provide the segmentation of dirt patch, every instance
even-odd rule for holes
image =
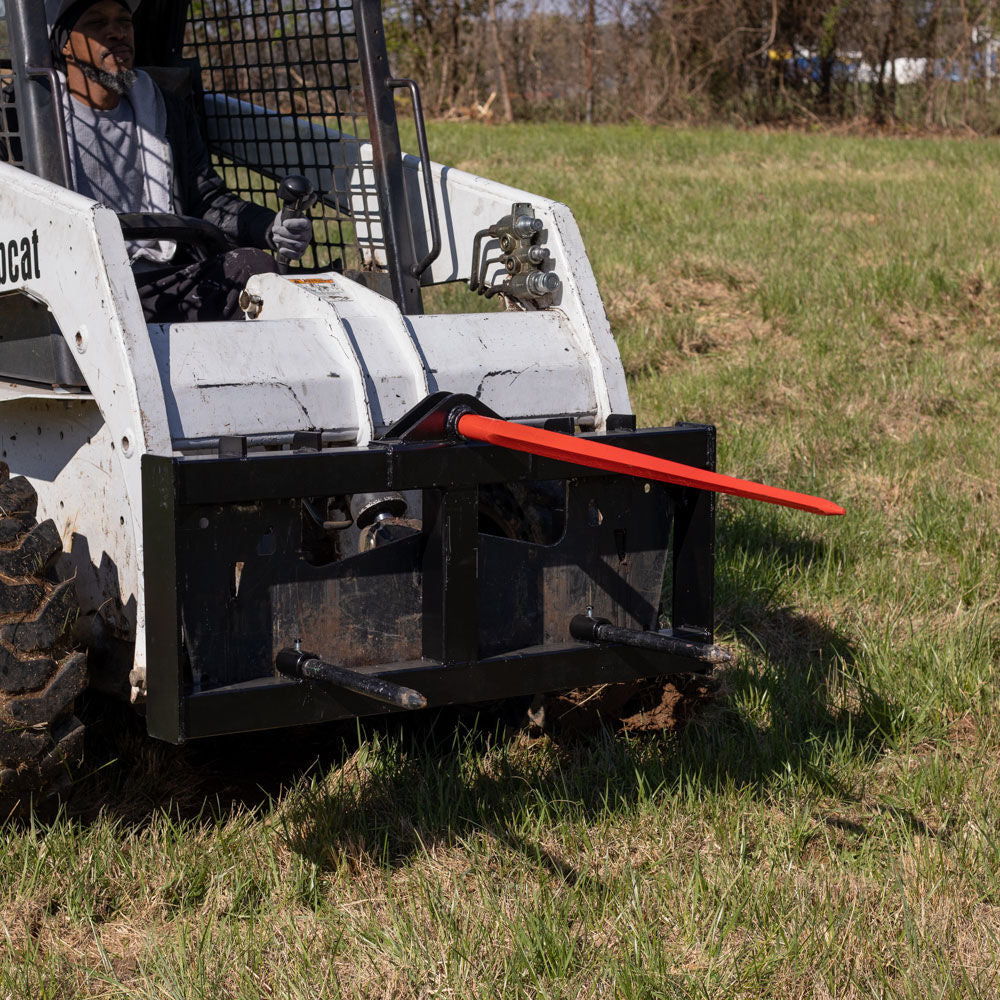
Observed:
[[[949,728],[950,741],[955,747],[966,748],[977,746],[981,740],[980,724],[970,713],[966,713],[953,721]]]
[[[635,376],[651,371],[667,371],[686,356],[711,354],[737,350],[754,341],[766,339],[781,332],[773,322],[764,319],[751,295],[754,283],[750,278],[738,275],[659,276],[653,280],[620,270],[601,282],[609,319],[618,340],[627,374]]]
[[[713,678],[702,676],[684,676],[669,680],[655,679],[624,682],[570,690],[547,697],[545,703],[545,726],[555,731],[582,733],[595,731],[603,727],[619,732],[634,733],[677,730],[720,697],[720,683]]]

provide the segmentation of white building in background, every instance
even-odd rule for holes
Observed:
[[[931,75],[937,78],[947,78],[956,82],[985,79],[986,88],[990,89],[993,79],[1000,75],[1000,41],[973,31],[971,55],[965,59],[938,58],[931,67]],[[879,77],[878,66],[867,62],[858,51],[844,51],[837,54],[834,69],[834,78],[851,80],[861,84],[876,84]],[[928,77],[929,61],[924,57],[899,57],[886,63],[883,75],[884,82],[894,79],[899,85],[910,85],[922,82]],[[820,58],[817,52],[796,48],[794,52],[771,49],[768,54],[770,59],[794,67],[799,74],[818,79],[820,72]]]

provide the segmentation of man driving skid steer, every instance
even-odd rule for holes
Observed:
[[[264,248],[279,252],[283,260],[299,260],[312,240],[312,224],[308,218],[286,218],[232,194],[213,168],[192,110],[183,102],[161,90],[147,73],[133,69],[135,47],[132,15],[142,0],[45,0],[54,63],[64,83],[63,104],[74,189],[120,213],[172,213],[199,218],[214,224],[239,248],[198,261],[172,240],[129,241],[128,250],[147,323],[238,318],[238,296],[250,275],[276,271],[276,262]]]

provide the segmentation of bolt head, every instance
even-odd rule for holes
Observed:
[[[513,228],[516,234],[522,238],[529,238],[540,232],[543,227],[543,223],[541,219],[531,217],[526,215],[523,215],[516,218],[513,224]]]

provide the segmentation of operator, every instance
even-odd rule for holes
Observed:
[[[198,262],[185,246],[166,240],[130,241],[127,247],[147,323],[242,318],[237,298],[252,274],[277,271],[275,260],[266,250],[279,251],[283,259],[297,260],[304,254],[312,238],[312,222],[306,218],[281,219],[281,214],[243,200],[230,191],[213,168],[193,111],[186,103],[161,90],[147,73],[133,69],[135,46],[132,16],[142,0],[44,0],[54,63],[64,76],[64,108],[74,189],[120,213],[172,213],[200,218],[217,226],[237,248]]]

